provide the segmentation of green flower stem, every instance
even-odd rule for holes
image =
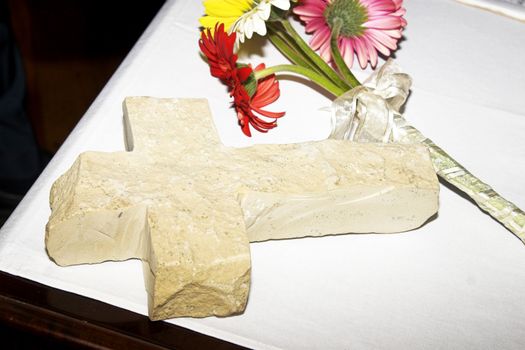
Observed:
[[[277,49],[286,57],[293,63],[300,66],[314,70],[316,70],[317,67],[313,65],[306,59],[300,54],[290,45],[285,40],[280,34],[275,32],[271,28],[268,34],[268,38]]]
[[[307,56],[303,52],[298,46],[288,33],[282,29],[282,26],[275,22],[268,23],[269,34],[269,38],[272,43],[286,56],[286,51],[296,55],[293,57],[286,57],[292,62],[315,71],[321,75],[325,75],[323,71]],[[281,43],[277,43],[272,40],[272,33],[276,35],[273,38],[279,38],[275,41],[281,40]],[[296,57],[300,62],[293,61]]]
[[[360,85],[360,83],[355,77],[350,70],[344,61],[339,49],[338,44],[338,39],[341,29],[343,22],[339,17],[334,19],[330,41],[332,56],[337,67],[343,78],[351,87],[355,87]]]
[[[302,38],[295,30],[288,20],[283,20],[279,23],[281,23],[286,31],[292,38],[298,46],[315,65],[320,68],[327,77],[335,84],[342,88],[346,91],[350,89],[350,87],[321,57],[311,49],[311,48]]]
[[[312,70],[301,66],[286,64],[269,67],[259,71],[255,71],[254,73],[257,80],[261,79],[272,74],[280,72],[290,72],[302,75],[334,95],[338,96],[345,92],[344,89],[336,85],[328,79]]]

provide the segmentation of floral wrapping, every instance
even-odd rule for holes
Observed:
[[[332,132],[329,138],[340,139],[345,139],[358,142],[382,142],[423,143],[428,147],[433,165],[436,172],[441,178],[468,195],[482,209],[491,215],[525,243],[525,213],[515,205],[504,198],[496,192],[487,184],[477,178],[432,141],[408,123],[399,111],[407,98],[411,83],[410,77],[401,71],[390,59],[385,65],[371,76],[363,85],[349,91],[336,99],[331,106],[332,118]]]

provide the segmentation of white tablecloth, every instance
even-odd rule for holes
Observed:
[[[525,246],[504,228],[460,195],[442,186],[439,216],[418,230],[392,235],[351,235],[278,241],[252,244],[252,288],[245,314],[229,318],[175,319],[170,322],[250,347],[296,349],[349,349],[370,348],[519,349],[525,344]],[[52,182],[69,167],[80,152],[87,150],[123,151],[121,102],[126,95],[145,95],[163,97],[208,97],[222,139],[226,144],[240,146],[253,143],[288,142],[324,138],[329,130],[328,115],[318,110],[330,103],[327,98],[300,83],[300,79],[288,77],[281,81],[282,97],[271,109],[288,111],[279,126],[266,135],[256,135],[251,139],[244,137],[236,124],[224,86],[210,76],[207,65],[199,58],[197,42],[199,34],[197,21],[204,11],[199,0],[175,0],[166,4],[0,232],[0,270],[146,314],[146,299],[140,262],[134,261],[62,268],[51,262],[45,253],[44,230],[49,213],[48,196]],[[405,0],[408,24],[395,59],[415,80],[405,115],[411,122],[474,173],[520,207],[525,207],[525,24],[449,0]],[[242,56],[244,62],[275,64],[285,61],[269,44]]]
[[[455,0],[465,4],[483,9],[489,11],[525,22],[525,2],[522,0]]]

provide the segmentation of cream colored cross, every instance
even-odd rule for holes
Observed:
[[[205,99],[160,99],[145,97],[134,97],[125,99],[124,110],[128,152],[107,153],[89,152],[81,154],[69,170],[54,183],[50,198],[52,213],[46,229],[46,245],[49,256],[60,266],[137,258],[143,261],[149,304],[150,319],[162,319],[180,316],[230,315],[244,311],[250,284],[250,260],[249,241],[353,232],[396,232],[416,228],[437,211],[438,183],[424,146],[361,144],[333,140],[285,145],[260,145],[239,150],[221,145]]]

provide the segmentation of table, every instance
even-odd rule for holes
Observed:
[[[2,272],[0,272],[0,334],[11,336],[3,339],[2,346],[12,348],[67,349],[72,348],[149,349],[246,349],[243,347],[164,322],[150,322],[148,317],[88,298],[47,286]],[[3,333],[5,326],[8,332],[21,330],[20,334]]]
[[[278,241],[252,244],[252,287],[246,313],[227,318],[177,319],[159,323],[199,333],[243,346],[262,349],[377,348],[517,349],[525,345],[525,306],[522,295],[525,285],[525,247],[518,239],[459,194],[446,186],[441,186],[439,215],[418,230],[394,235],[349,235]],[[329,116],[320,110],[331,102],[327,97],[301,84],[301,79],[287,75],[281,81],[281,98],[271,109],[288,111],[279,126],[268,134],[245,138],[238,129],[224,87],[209,75],[207,66],[199,57],[197,20],[204,11],[199,1],[173,0],[165,5],[0,232],[1,294],[16,299],[19,292],[5,289],[4,283],[25,283],[22,288],[53,288],[76,294],[143,315],[147,313],[141,266],[138,261],[60,268],[47,259],[44,244],[44,228],[49,214],[48,195],[52,182],[69,167],[79,153],[86,150],[115,151],[124,149],[120,104],[126,95],[145,95],[163,97],[208,97],[220,137],[226,145],[243,146],[256,143],[289,142],[324,139],[329,131]],[[525,208],[525,140],[525,64],[525,23],[447,0],[405,0],[408,24],[395,59],[413,78],[414,84],[405,111],[406,118],[475,174],[521,208]],[[272,65],[285,61],[269,44],[259,50],[242,52],[240,61]],[[356,74],[361,80],[371,72],[367,71]]]

